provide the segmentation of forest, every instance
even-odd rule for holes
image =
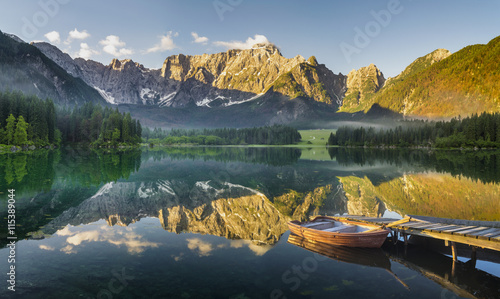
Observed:
[[[115,146],[121,144],[131,145],[140,143],[142,128],[139,121],[131,118],[130,113],[123,114],[108,107],[104,108],[89,102],[80,107],[76,107],[72,109],[56,107],[51,99],[42,100],[35,96],[28,96],[18,92],[2,92],[0,96],[0,144],[24,147],[30,146],[41,147],[52,145],[58,146],[62,143],[72,142],[89,144],[95,146]]]
[[[273,125],[264,127],[239,129],[231,128],[203,129],[178,129],[164,130],[157,128],[153,129],[145,128],[142,135],[145,141],[151,144],[167,144],[165,145],[182,144],[211,145],[243,145],[248,144],[271,145],[281,145],[298,143],[301,139],[301,136],[297,129],[291,127],[280,125]]]
[[[483,113],[479,115],[475,114],[466,118],[454,118],[449,121],[441,121],[433,122],[418,120],[404,121],[403,124],[393,129],[381,129],[377,130],[372,127],[366,128],[340,127],[335,134],[331,134],[328,141],[327,145],[354,146],[385,146],[408,147],[416,147],[420,146],[442,148],[465,148],[469,147],[486,148],[500,148],[500,113],[488,114],[490,113]]]

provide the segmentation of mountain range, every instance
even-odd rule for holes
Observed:
[[[180,54],[167,57],[161,69],[149,69],[129,59],[121,60],[113,59],[109,65],[80,58],[73,59],[53,45],[41,42],[28,44],[11,35],[0,33],[0,89],[20,90],[44,98],[52,98],[61,105],[81,104],[87,101],[119,106],[120,110],[128,111],[145,121],[146,125],[177,126],[249,126],[285,123],[303,127],[328,126],[332,121],[401,116],[446,118],[475,113],[500,111],[498,82],[500,78],[500,36],[486,44],[469,46],[453,54],[446,50],[439,49],[417,59],[396,77],[386,79],[381,71],[373,64],[350,72],[346,75],[334,73],[312,56],[307,59],[299,55],[292,58],[285,58],[274,44],[256,44],[250,49],[192,56]]]

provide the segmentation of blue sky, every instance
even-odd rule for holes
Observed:
[[[231,47],[247,47],[254,41],[268,41],[277,45],[284,56],[290,58],[300,54],[306,58],[313,55],[335,73],[347,74],[351,70],[373,63],[379,67],[386,77],[395,76],[416,58],[424,55],[438,48],[445,48],[454,52],[470,44],[485,43],[500,34],[500,1],[471,1],[455,0],[451,1],[403,0],[364,1],[230,0],[146,0],[142,1],[52,0],[22,1],[0,0],[0,30],[17,35],[26,41],[50,41],[73,57],[80,56],[108,64],[114,56],[120,59],[130,58],[151,68],[160,68],[165,58],[171,55],[180,53],[193,55],[225,51]]]

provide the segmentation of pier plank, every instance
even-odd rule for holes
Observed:
[[[398,225],[398,226],[405,227],[412,227],[417,228],[421,226],[425,226],[433,223],[427,222],[421,222],[411,221],[406,223]]]
[[[437,227],[442,227],[442,224],[430,224],[428,225],[415,227],[413,228],[417,228],[423,230],[431,230]]]
[[[391,228],[402,231],[406,234],[443,240],[450,242],[454,242],[466,244],[472,246],[500,251],[500,222],[496,221],[475,221],[451,219],[408,215],[412,218],[407,223],[396,224]],[[340,218],[345,218],[370,223],[374,223],[380,225],[398,221],[401,219],[380,218],[361,216],[341,216]]]
[[[440,224],[439,225],[439,226],[431,228],[431,231],[440,232],[447,229],[450,229],[458,227],[459,226],[454,225]]]
[[[500,239],[494,241],[481,239],[478,239],[456,234],[446,234],[428,231],[416,230],[410,229],[404,231],[409,234],[425,237],[427,237],[461,243],[473,246],[495,250],[500,252]]]
[[[462,230],[473,228],[477,227],[475,226],[459,226],[458,228],[450,229],[448,229],[441,232],[443,232],[452,234],[452,233]]]
[[[499,231],[495,231],[487,234],[482,235],[485,237],[492,238],[498,236],[500,233]]]
[[[409,215],[407,216],[409,216],[413,219],[432,222],[449,224],[464,225],[485,226],[495,228],[500,228],[500,221],[487,221],[465,220],[457,219],[441,218],[425,216]]]
[[[461,229],[464,227],[462,226],[455,225],[451,225],[441,224],[443,225],[439,231],[440,232],[442,232],[453,229]]]
[[[474,232],[483,231],[489,228],[487,227],[477,227],[475,228],[474,228],[466,230],[458,231],[457,233],[465,235],[469,235],[469,234]]]
[[[499,232],[500,234],[500,229],[494,228],[489,228],[489,229],[482,231],[475,232],[470,234],[471,235],[477,236],[480,237],[485,235],[486,234],[492,233],[495,232]]]

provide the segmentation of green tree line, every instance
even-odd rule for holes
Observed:
[[[91,102],[88,102],[80,107],[76,107],[71,110],[64,108],[58,111],[57,125],[61,132],[63,141],[69,142],[88,143],[99,146],[106,145],[129,144],[136,144],[141,142],[142,131],[142,127],[139,120],[132,119],[130,113],[120,113],[117,108],[113,109],[108,107],[104,108]]]
[[[203,129],[172,129],[168,131],[156,128],[152,130],[145,128],[143,136],[146,141],[152,143],[156,142],[166,144],[187,144],[210,145],[240,145],[249,144],[272,145],[281,145],[298,143],[301,139],[301,136],[297,129],[282,125],[275,125],[271,126],[239,129],[231,128]]]
[[[394,128],[377,130],[373,127],[365,128],[342,127],[337,130],[336,134],[331,134],[328,141],[328,145],[353,146],[396,146],[400,147],[423,146],[428,146],[442,148],[477,147],[482,148],[500,148],[500,113],[488,114],[490,113],[483,113],[479,115],[475,114],[473,116],[462,119],[460,118],[454,118],[449,121],[430,122],[417,120],[404,122],[404,124]]]
[[[56,108],[52,99],[42,100],[35,96],[28,96],[18,92],[7,92],[0,93],[0,144],[22,146],[34,145],[38,147],[50,145],[58,145],[63,142],[76,142],[100,145],[136,144],[141,141],[142,128],[140,122],[132,118],[130,113],[120,113],[117,109],[105,108],[89,102],[80,107],[68,108]]]
[[[0,144],[24,146],[28,145],[45,146],[51,144],[59,144],[61,140],[60,134],[56,127],[56,109],[53,101],[49,100],[43,101],[35,96],[26,96],[19,92],[5,92],[0,94]]]

